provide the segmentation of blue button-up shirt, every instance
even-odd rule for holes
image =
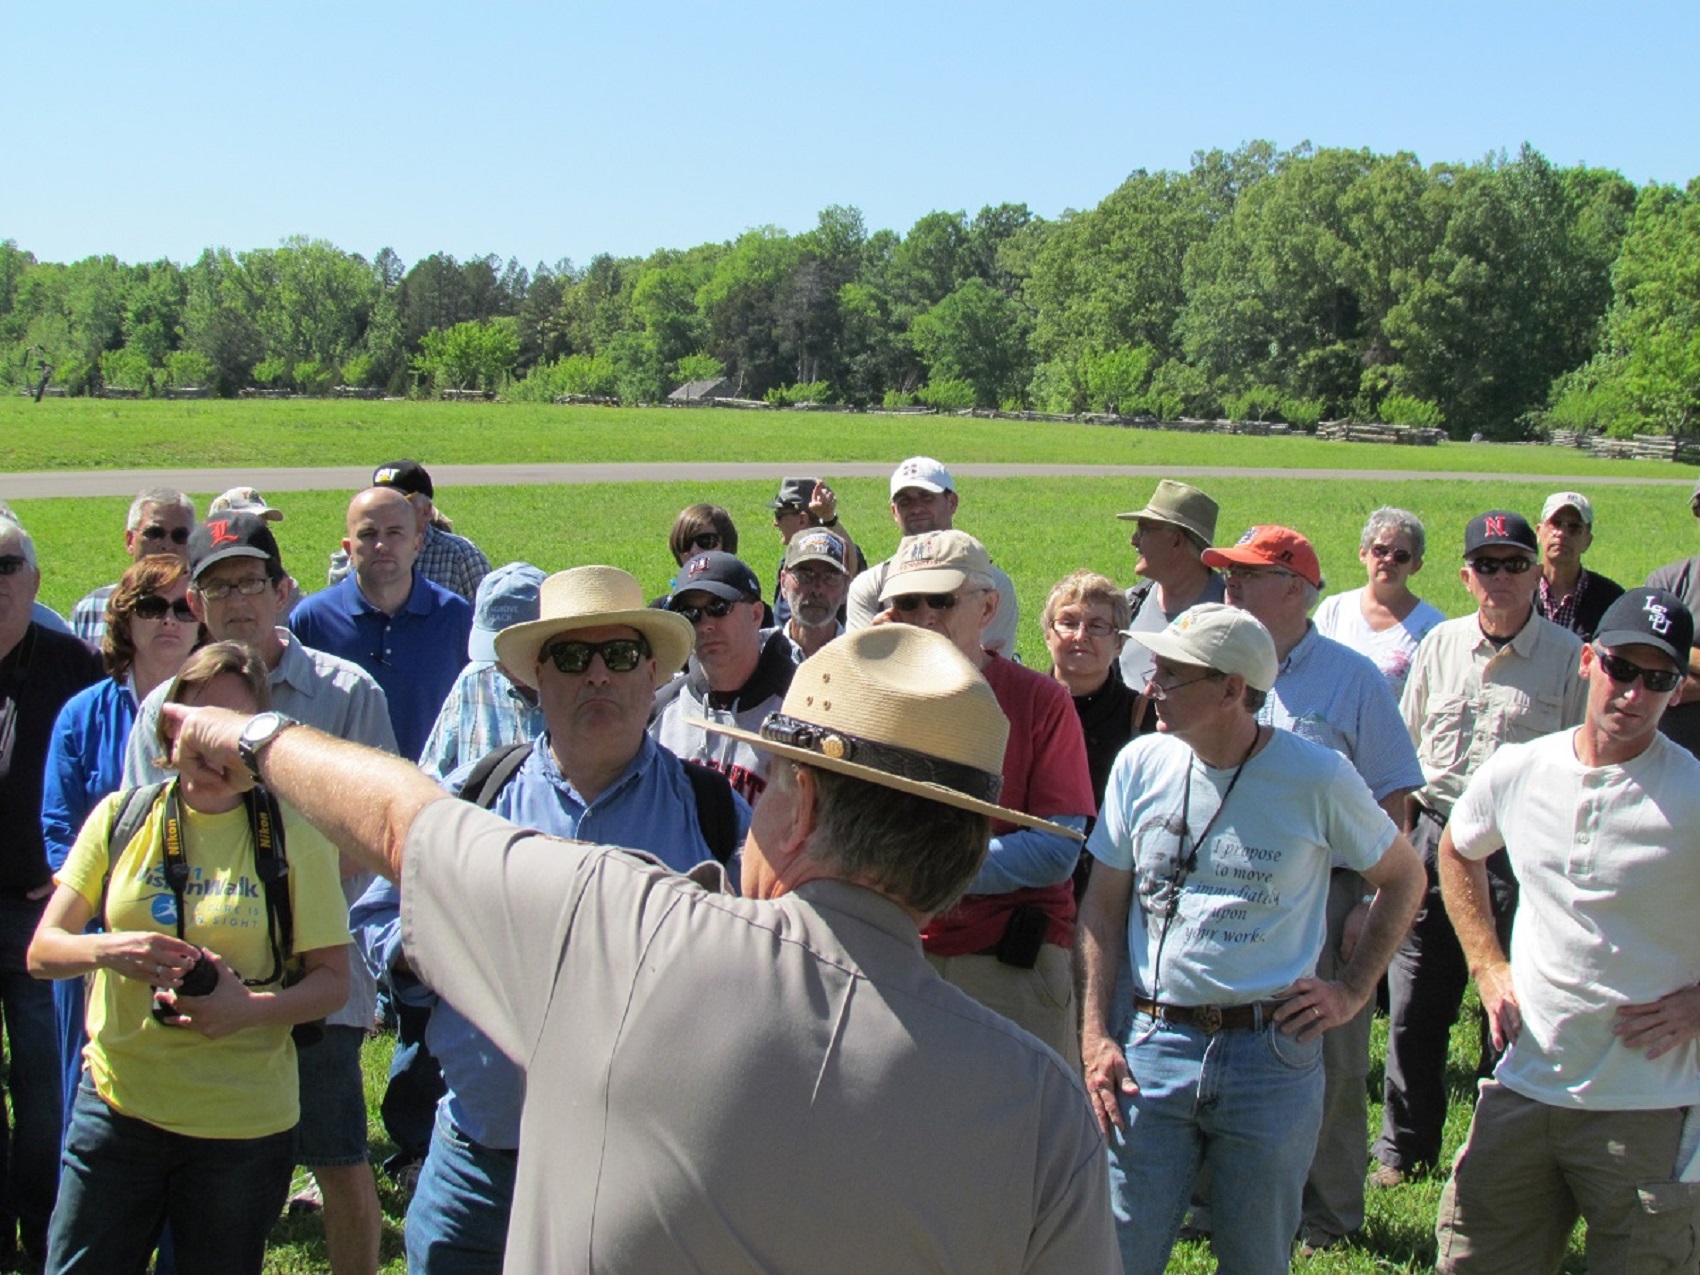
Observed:
[[[621,777],[588,803],[562,774],[543,735],[491,807],[511,822],[556,836],[640,849],[679,872],[713,857],[699,825],[694,790],[681,761],[647,736]],[[447,1090],[442,1101],[444,1112],[466,1136],[489,1148],[517,1148],[524,1095],[524,1072],[450,1004],[416,984],[414,995],[397,989],[411,1003],[434,1006],[426,1042],[441,1064]],[[355,907],[350,924],[371,968],[380,978],[390,974],[401,945],[399,886],[380,877]],[[733,792],[740,843],[748,828],[750,811],[743,799]],[[458,793],[473,767],[467,763],[442,782],[447,791]]]
[[[419,758],[442,705],[462,668],[472,621],[472,609],[466,601],[416,572],[409,599],[393,616],[371,605],[359,591],[355,576],[303,599],[290,616],[289,627],[305,644],[347,659],[366,670],[385,692],[398,750],[403,757]]]
[[[545,730],[541,708],[526,698],[495,662],[473,661],[461,672],[443,705],[419,760],[419,767],[439,783],[458,768],[508,744],[535,739]]]

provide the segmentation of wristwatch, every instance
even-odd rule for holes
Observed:
[[[259,714],[252,718],[242,731],[237,746],[239,754],[251,777],[256,783],[260,782],[259,753],[285,730],[300,724],[297,720],[277,711],[267,711]]]

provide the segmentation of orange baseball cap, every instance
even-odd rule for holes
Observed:
[[[1289,528],[1278,526],[1254,526],[1246,531],[1232,547],[1206,549],[1201,557],[1204,565],[1213,568],[1236,564],[1279,567],[1292,572],[1318,588],[1322,588],[1323,578],[1318,557],[1310,541],[1303,535]]]

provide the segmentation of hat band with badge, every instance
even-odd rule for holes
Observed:
[[[915,783],[935,785],[951,789],[977,801],[996,803],[1001,790],[1002,776],[890,744],[886,744],[813,725],[777,712],[769,715],[759,728],[763,740],[813,752],[836,761],[854,762]]]

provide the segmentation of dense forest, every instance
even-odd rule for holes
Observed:
[[[876,405],[990,406],[1283,420],[1301,427],[1342,415],[1505,438],[1553,427],[1678,434],[1700,430],[1700,184],[1636,186],[1612,170],[1555,167],[1531,147],[1471,164],[1422,165],[1414,155],[1259,144],[1195,154],[1189,172],[1135,172],[1094,208],[1046,220],[1019,204],[923,215],[906,233],[868,229],[858,209],[833,205],[801,234],[763,226],[724,243],[525,268],[512,258],[433,255],[408,265],[387,247],[370,259],[306,237],[241,252],[208,247],[194,263],[41,262],[13,240],[0,241],[0,383],[33,390],[45,369],[70,394],[204,385],[225,396],[251,386],[319,393],[341,383],[415,395],[471,387],[536,401],[572,393],[651,402],[682,381],[725,376],[741,396]]]

